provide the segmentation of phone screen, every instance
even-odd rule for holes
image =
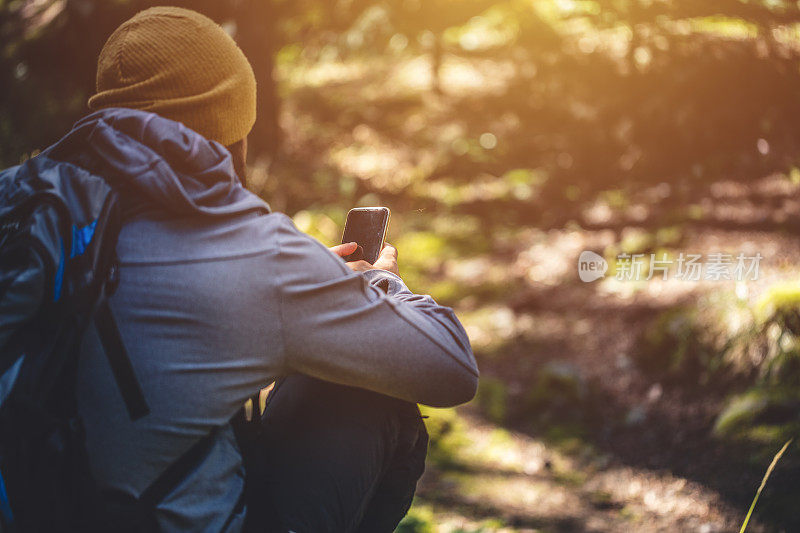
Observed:
[[[343,243],[356,242],[363,248],[363,259],[372,264],[378,259],[383,245],[389,218],[389,209],[385,207],[372,207],[370,208],[356,208],[349,211],[346,222],[342,240]],[[345,256],[345,261],[350,261],[358,259],[356,255]]]

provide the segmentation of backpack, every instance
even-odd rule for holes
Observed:
[[[96,322],[110,364],[131,417],[135,419],[149,412],[106,300],[113,292],[119,276],[114,253],[122,219],[117,195],[103,180],[79,167],[40,156],[0,173],[0,356],[0,531],[88,530],[100,495],[92,478],[85,447],[85,433],[77,412],[76,377],[80,341],[91,319]]]
[[[117,385],[132,421],[150,413],[107,301],[117,287],[119,277],[115,249],[122,222],[119,196],[105,180],[74,164],[49,158],[47,152],[0,173],[0,532],[59,531],[155,531],[155,510],[158,503],[208,454],[218,430],[212,430],[166,470],[137,498],[97,486],[92,476],[86,451],[84,429],[77,409],[76,380],[81,340],[90,322],[94,322]]]

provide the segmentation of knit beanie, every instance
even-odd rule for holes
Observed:
[[[256,82],[250,63],[231,37],[215,22],[195,11],[174,7],[155,7],[140,12],[117,28],[106,42],[99,56],[96,81],[96,94],[89,99],[89,109],[96,110],[109,107],[122,107],[149,111],[182,123],[207,138],[228,146],[246,137],[256,120]]]

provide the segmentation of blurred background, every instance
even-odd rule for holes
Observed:
[[[393,210],[388,239],[399,249],[401,273],[410,287],[455,308],[469,332],[483,375],[476,400],[456,410],[426,410],[432,439],[430,461],[412,509],[399,532],[570,531],[737,531],[772,454],[800,429],[800,59],[800,2],[778,0],[188,0],[180,2],[129,0],[0,0],[0,165],[13,166],[58,139],[87,109],[99,49],[113,29],[136,11],[160,3],[195,8],[223,24],[250,58],[259,82],[259,118],[251,137],[251,188],[327,245],[338,243],[347,209],[361,205],[387,205]],[[762,254],[758,281],[617,281],[612,274],[619,253],[665,254],[672,259],[680,253]],[[793,444],[774,472],[759,502],[752,531],[799,531],[800,446]],[[576,274],[580,251],[593,249],[612,263],[607,278],[583,284]]]

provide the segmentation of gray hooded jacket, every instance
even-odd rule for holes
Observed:
[[[79,408],[86,424],[89,455],[94,473],[101,484],[137,496],[174,461],[215,427],[223,426],[206,460],[159,505],[159,522],[166,531],[234,531],[241,528],[244,511],[235,511],[244,484],[242,459],[228,422],[247,398],[279,376],[297,372],[339,383],[357,386],[410,401],[436,406],[452,406],[469,400],[476,390],[478,371],[466,334],[452,311],[435,303],[430,297],[411,293],[399,277],[383,270],[356,274],[320,243],[299,231],[287,216],[270,213],[266,204],[243,188],[233,172],[230,156],[221,145],[208,141],[179,124],[145,112],[110,108],[86,117],[48,154],[96,171],[125,192],[132,214],[118,242],[121,282],[110,303],[152,413],[133,423],[129,418],[95,331],[90,329],[84,342],[79,377]]]

